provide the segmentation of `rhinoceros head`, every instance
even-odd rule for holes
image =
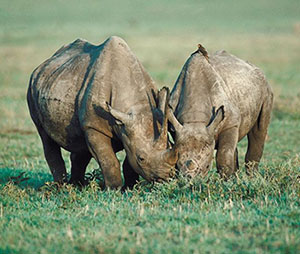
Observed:
[[[163,88],[160,92],[158,98],[158,107],[151,107],[149,112],[138,111],[133,111],[127,114],[121,112],[109,107],[109,111],[120,127],[121,138],[130,164],[135,171],[149,181],[158,180],[167,180],[174,172],[176,163],[178,156],[177,152],[175,148],[171,149],[168,141],[167,130],[168,119],[166,114],[167,102],[169,95],[169,91],[167,88]]]
[[[222,106],[215,112],[213,109],[213,114],[209,123],[207,126],[201,123],[197,124],[196,123],[190,124],[181,124],[176,118],[170,108],[169,113],[169,118],[175,130],[175,148],[178,152],[177,168],[184,174],[192,177],[199,174],[203,175],[207,174],[208,170],[210,169],[214,151],[215,145],[215,136],[217,127],[224,117],[224,107]]]

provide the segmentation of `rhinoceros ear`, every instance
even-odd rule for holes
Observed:
[[[222,105],[223,106],[219,107],[217,111],[215,111],[215,107],[213,107],[212,112],[212,116],[207,126],[209,133],[214,133],[217,127],[224,118],[225,117],[224,106]]]
[[[127,126],[132,124],[133,120],[133,114],[130,114],[124,113],[115,109],[113,109],[107,102],[107,107],[109,112],[115,120],[117,124],[122,124]]]

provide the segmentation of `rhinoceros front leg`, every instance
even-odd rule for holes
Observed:
[[[37,129],[42,141],[45,158],[53,176],[54,181],[60,183],[66,182],[67,180],[67,176],[65,164],[61,154],[61,149],[59,145],[51,138],[41,126],[37,126]]]
[[[85,172],[86,168],[91,159],[91,155],[89,151],[83,151],[76,153],[72,152],[70,156],[71,164],[71,176],[70,183],[83,186],[85,185],[85,178],[84,180]]]
[[[108,137],[97,131],[93,129],[88,129],[86,132],[86,137],[89,149],[92,155],[97,161],[103,172],[104,179],[106,187],[114,189],[122,187],[122,181],[120,168],[120,164],[112,147],[111,138]]]
[[[227,178],[234,173],[237,169],[237,153],[238,131],[238,127],[234,127],[224,131],[219,134],[217,151],[216,158],[217,167],[218,171],[223,177]]]
[[[139,178],[139,175],[134,171],[130,165],[127,156],[123,164],[123,168],[124,184],[123,189],[130,188],[128,189],[132,189],[133,187],[137,182]]]

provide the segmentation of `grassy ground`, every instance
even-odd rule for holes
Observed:
[[[0,253],[300,253],[300,83],[300,7],[298,1],[256,0],[246,3],[242,1],[155,1],[91,1],[14,1],[2,0],[0,7],[0,194]],[[62,45],[81,37],[98,44],[112,34],[123,36],[159,86],[166,85],[172,87],[184,62],[200,41],[211,52],[220,49],[224,49],[261,67],[265,72],[275,92],[275,104],[264,155],[259,171],[248,177],[242,168],[234,178],[226,182],[220,179],[214,169],[205,179],[188,180],[181,177],[169,183],[151,185],[143,181],[132,191],[124,193],[100,190],[97,166],[93,161],[89,167],[90,177],[96,172],[96,177],[87,188],[81,191],[68,185],[58,190],[51,182],[52,178],[43,156],[41,143],[28,114],[25,97],[29,77],[32,70]],[[246,140],[239,144],[241,162],[246,148]],[[68,153],[64,152],[67,165],[69,166]]]

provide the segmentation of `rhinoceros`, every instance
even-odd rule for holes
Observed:
[[[190,176],[205,175],[210,169],[214,151],[216,149],[216,162],[218,172],[226,178],[235,172],[238,167],[237,143],[247,134],[248,140],[248,147],[245,159],[247,171],[257,167],[262,155],[271,113],[273,101],[273,95],[272,90],[261,70],[255,66],[232,55],[223,50],[208,56],[206,51],[199,44],[199,49],[190,56],[184,65],[171,93],[169,118],[171,123],[175,142],[175,147],[178,152],[177,166],[181,172]]]
[[[70,152],[71,168],[71,183],[84,184],[85,170],[91,158],[95,158],[102,170],[106,188],[118,188],[122,186],[120,163],[116,156],[117,151],[125,149],[126,153],[126,158],[123,164],[124,186],[132,187],[138,179],[139,174],[149,181],[167,179],[172,172],[177,159],[177,152],[169,147],[167,137],[167,118],[165,112],[167,104],[167,89],[162,89],[160,94],[157,90],[153,81],[124,40],[116,36],[112,36],[100,45],[94,45],[84,40],[79,39],[61,48],[51,57],[35,69],[32,73],[27,94],[27,100],[31,116],[42,141],[45,157],[54,179],[57,183],[67,181],[66,168],[61,153],[61,147]]]

